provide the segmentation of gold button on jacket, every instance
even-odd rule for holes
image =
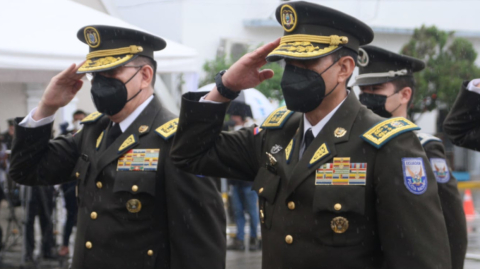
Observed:
[[[287,235],[285,238],[285,242],[288,244],[292,244],[293,242],[293,237],[291,235]]]

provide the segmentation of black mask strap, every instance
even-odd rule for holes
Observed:
[[[123,84],[125,85],[130,81],[136,76],[143,66],[141,66],[129,80],[126,80],[128,81]],[[140,92],[144,89],[140,89],[135,95],[126,101],[127,102],[131,101],[133,99],[140,94]]]

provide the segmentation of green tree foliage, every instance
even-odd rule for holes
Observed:
[[[268,98],[272,98],[281,101],[283,97],[280,86],[281,79],[283,74],[283,67],[278,64],[279,63],[269,63],[262,67],[262,69],[272,69],[274,72],[274,76],[270,79],[263,82],[255,88],[264,94]],[[206,61],[203,66],[203,70],[206,72],[205,77],[201,81],[199,87],[215,82],[215,76],[219,71],[228,69],[234,62],[239,59],[234,58],[230,55],[229,57],[225,56],[217,56],[215,59]]]
[[[477,54],[471,42],[463,38],[455,37],[453,32],[448,32],[440,30],[434,26],[428,27],[423,26],[415,30],[410,40],[402,49],[400,53],[422,59],[426,62],[426,69],[415,74],[416,84],[413,106],[410,110],[410,113],[420,113],[434,109],[438,107],[442,110],[450,109],[454,102],[461,84],[465,80],[469,80],[475,78],[480,77],[480,69],[474,64]]]

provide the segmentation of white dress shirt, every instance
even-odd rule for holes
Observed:
[[[478,94],[480,94],[480,88],[475,86],[476,85],[480,83],[480,79],[475,79],[470,81],[467,87],[467,90],[475,92]]]
[[[39,120],[38,121],[34,120],[32,116],[35,112],[37,108],[34,108],[18,125],[25,128],[34,128],[43,126],[51,123],[54,121],[55,115],[50,116]],[[124,132],[134,121],[151,101],[154,97],[152,95],[133,111],[129,116],[119,123],[121,131]]]
[[[306,131],[311,128],[312,130],[313,135],[315,138],[329,121],[346,99],[347,97],[339,104],[329,113],[321,120],[315,125],[313,127],[311,124],[308,120],[304,113],[304,126],[302,142],[300,150],[300,158],[303,154],[305,149],[304,139]]]

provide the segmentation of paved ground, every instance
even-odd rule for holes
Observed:
[[[23,268],[37,268],[60,269],[67,268],[68,262],[65,260],[61,261],[39,261],[36,267],[31,264],[22,266],[21,261],[21,238],[19,238],[16,243],[0,254],[1,259],[0,268],[10,269]],[[243,252],[231,251],[227,251],[227,260],[226,269],[261,269],[261,251],[251,252],[247,250]],[[480,229],[474,230],[469,239],[471,244],[469,248],[469,252],[480,257]],[[5,239],[8,221],[8,209],[5,202],[0,204],[0,224],[3,228],[4,232],[4,239]],[[465,265],[465,269],[480,269],[480,260],[466,260]],[[17,207],[16,212],[18,219],[22,220],[23,213],[21,209]],[[62,230],[60,229],[62,222],[62,212],[59,212],[58,223],[58,230]],[[474,227],[480,227],[480,222],[475,223]],[[9,240],[8,244],[12,244],[13,240]],[[58,208],[62,208],[60,203]],[[36,230],[39,231],[38,224]],[[37,235],[37,243],[39,239]],[[36,252],[38,255],[38,250]]]

